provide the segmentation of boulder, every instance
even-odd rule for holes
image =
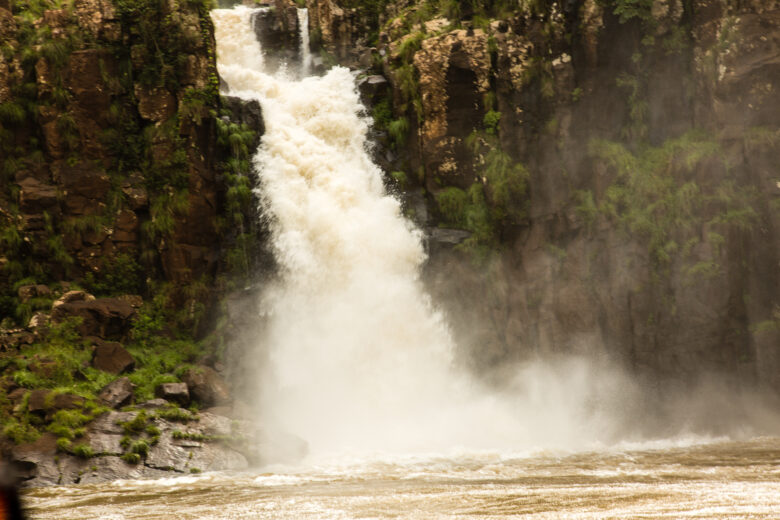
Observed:
[[[97,369],[114,374],[119,374],[133,370],[135,363],[134,359],[130,353],[118,342],[105,342],[98,339],[93,352],[92,362],[92,366]]]
[[[101,298],[89,301],[75,301],[60,304],[56,301],[51,314],[53,323],[59,323],[70,317],[79,317],[83,320],[77,327],[77,331],[83,336],[94,336],[104,339],[121,339],[127,332],[135,315],[135,309],[128,303],[117,298]]]
[[[122,377],[106,385],[98,394],[98,398],[108,406],[112,408],[118,408],[130,404],[133,397],[133,385],[127,377]]]
[[[37,413],[44,412],[51,407],[47,402],[52,390],[44,389],[37,389],[32,391],[31,391],[28,399],[27,410],[32,413]]]
[[[189,403],[190,399],[189,391],[186,383],[163,383],[156,388],[155,393],[156,396],[166,400],[178,403],[185,406]]]
[[[36,479],[36,485],[57,485],[59,474],[55,457],[57,452],[56,443],[56,436],[50,433],[44,433],[37,441],[17,446],[11,450],[11,456],[17,475],[24,480]]]
[[[69,409],[77,409],[82,407],[85,403],[85,399],[78,395],[70,393],[65,393],[61,394],[56,394],[53,399],[52,408],[56,410]]]
[[[23,303],[27,302],[31,299],[37,297],[45,297],[51,295],[51,290],[48,286],[39,284],[37,285],[24,285],[19,288],[17,293],[20,299]]]
[[[213,368],[205,366],[198,366],[188,371],[183,378],[189,390],[190,396],[204,405],[209,406],[224,404],[231,400],[229,389],[226,384]]]
[[[54,309],[62,304],[80,301],[91,301],[95,299],[94,296],[84,291],[76,290],[65,292],[59,299],[57,299],[52,305],[52,309]]]

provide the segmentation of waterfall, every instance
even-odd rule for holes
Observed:
[[[257,395],[251,396],[263,426],[272,425],[308,440],[314,453],[441,450],[464,446],[470,448],[516,447],[521,441],[548,444],[588,438],[578,422],[586,409],[582,403],[586,392],[571,386],[583,372],[576,364],[569,370],[528,370],[517,375],[521,391],[501,396],[484,390],[475,380],[453,367],[453,342],[444,320],[425,293],[418,273],[425,258],[420,231],[402,216],[400,202],[385,192],[379,168],[371,162],[366,140],[368,127],[351,72],[337,66],[321,77],[292,78],[284,70],[274,75],[264,73],[261,52],[250,24],[252,9],[240,6],[230,10],[214,10],[219,71],[235,96],[260,100],[267,129],[253,161],[259,178],[257,192],[264,214],[270,218],[273,247],[280,269],[279,280],[264,289],[265,329],[256,341],[267,368],[258,375]],[[536,424],[523,423],[531,416]]]
[[[310,70],[311,60],[309,35],[308,18],[308,8],[298,8],[297,13],[299,29],[301,64],[301,75],[304,77],[308,75]]]

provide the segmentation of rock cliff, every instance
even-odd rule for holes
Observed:
[[[352,21],[371,8],[314,0],[309,5],[323,48],[346,63],[356,64],[363,53],[373,51],[373,63],[391,83],[390,93],[373,106],[378,136],[388,150],[378,158],[393,173],[390,181],[406,194],[409,215],[430,230],[432,255],[427,269],[430,288],[446,304],[474,365],[490,369],[509,361],[553,354],[583,353],[608,355],[658,382],[693,384],[702,373],[717,372],[738,387],[780,387],[780,291],[779,258],[780,190],[774,160],[780,152],[780,103],[776,102],[780,75],[780,3],[751,1],[612,0],[525,2],[516,7],[499,2],[393,2],[382,5],[373,21],[378,35],[370,42]],[[442,227],[469,231],[458,236]]]
[[[1,450],[21,461],[33,483],[71,482],[94,465],[70,463],[106,451],[94,443],[92,421],[113,409],[146,402],[167,385],[178,384],[193,393],[192,406],[232,405],[221,356],[223,336],[217,324],[222,297],[257,269],[262,232],[251,192],[249,156],[263,131],[260,106],[220,97],[209,2],[92,0],[65,2],[0,2],[0,384]],[[134,465],[147,458],[128,444],[110,451]],[[51,453],[41,454],[36,441],[60,452],[62,464],[52,463]],[[144,465],[131,467],[116,459],[106,471],[118,475],[121,464],[141,475]],[[170,402],[188,406],[179,395],[169,394]],[[38,453],[29,465],[21,453]],[[219,403],[210,398],[212,389],[220,395]]]

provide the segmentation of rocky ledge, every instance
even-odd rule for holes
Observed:
[[[64,447],[54,434],[46,433],[33,443],[17,446],[12,450],[13,464],[24,486],[43,486],[101,482],[120,479],[157,478],[174,474],[195,473],[206,471],[244,470],[256,465],[298,460],[306,454],[307,446],[305,442],[291,435],[270,433],[256,428],[250,421],[231,418],[223,414],[228,409],[216,409],[193,413],[163,399],[158,398],[138,405],[131,410],[107,412],[90,423],[82,437]]]

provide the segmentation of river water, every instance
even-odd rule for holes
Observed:
[[[625,519],[688,518],[759,519],[780,518],[780,438],[759,438],[747,441],[667,441],[572,454],[554,453],[523,454],[474,453],[353,460],[344,457],[305,466],[268,468],[264,473],[223,474],[215,473],[153,481],[121,481],[108,484],[36,489],[25,496],[32,518],[43,519],[333,519],[373,518],[438,519],[452,518]]]
[[[385,192],[380,171],[371,161],[366,140],[368,126],[351,71],[337,67],[322,76],[308,76],[309,55],[302,51],[303,62],[267,74],[253,26],[253,9],[214,10],[219,72],[235,96],[260,101],[267,129],[254,160],[259,180],[256,192],[269,222],[280,276],[259,295],[264,307],[263,332],[257,334],[258,388],[242,399],[254,405],[260,425],[296,434],[309,442],[310,455],[295,466],[270,466],[243,473],[208,473],[151,481],[134,481],[29,490],[24,495],[31,517],[40,519],[447,518],[780,518],[780,437],[728,438],[681,437],[631,444],[619,439],[640,436],[629,427],[644,415],[631,377],[590,360],[530,364],[519,368],[499,391],[458,368],[448,324],[426,294],[418,273],[425,259],[420,232],[402,216],[399,201]]]

